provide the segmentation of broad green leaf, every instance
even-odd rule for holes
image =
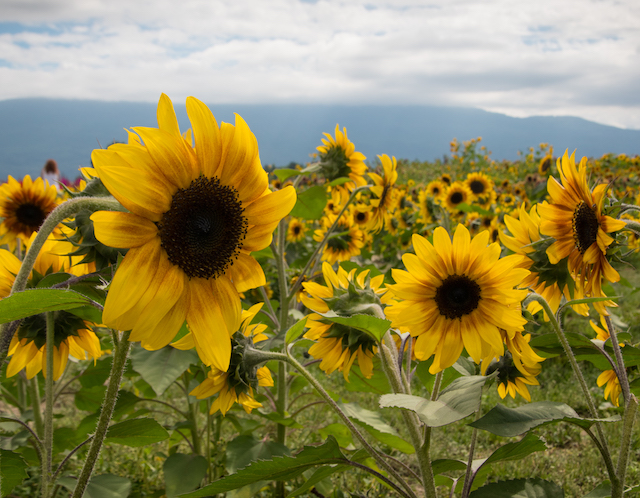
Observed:
[[[333,187],[341,185],[346,183],[350,181],[353,181],[348,177],[339,177],[329,183],[328,186]]]
[[[374,366],[372,378],[366,378],[362,373],[358,365],[354,363],[349,374],[349,382],[345,383],[344,386],[347,391],[356,392],[368,392],[380,395],[391,392],[388,380],[380,368],[376,368],[376,364],[378,361],[374,356]]]
[[[0,302],[0,323],[5,323],[24,318],[48,311],[67,310],[87,305],[89,301],[86,297],[74,291],[66,289],[38,289],[36,288],[23,291],[4,298]]]
[[[206,459],[200,455],[175,453],[169,456],[163,465],[163,469],[165,484],[165,491],[167,498],[174,498],[179,495],[196,489],[206,474],[208,465]]]
[[[180,496],[183,498],[199,498],[208,497],[217,493],[224,493],[262,480],[279,481],[287,481],[295,478],[301,474],[307,469],[318,466],[340,464],[344,464],[348,461],[341,452],[335,439],[331,436],[321,446],[311,447],[305,446],[301,452],[294,457],[286,456],[276,457],[271,460],[255,461],[245,468],[236,472],[235,474],[224,477],[192,493]]]
[[[599,485],[586,495],[582,498],[611,498],[611,483],[609,480],[605,480]]]
[[[114,410],[113,417],[113,421],[123,416],[132,412],[134,408],[137,403],[143,400],[143,399],[135,395],[131,392],[127,390],[119,390],[118,396]]]
[[[564,493],[561,487],[554,483],[540,479],[515,479],[517,480],[501,481],[485,485],[469,494],[469,498],[564,498]]]
[[[130,419],[110,426],[107,432],[106,438],[106,442],[120,444],[132,447],[139,447],[165,440],[169,438],[169,434],[156,420],[149,418],[139,418],[135,419]]]
[[[392,323],[388,320],[365,314],[358,314],[347,317],[341,316],[330,310],[326,313],[320,313],[324,318],[334,323],[338,323],[358,330],[368,334],[379,342],[380,342]]]
[[[259,440],[251,435],[241,435],[229,442],[226,449],[227,461],[226,467],[229,473],[233,473],[249,465],[254,461],[271,459],[275,456],[288,456],[290,452],[288,448],[282,444],[277,442]]]
[[[327,203],[327,195],[324,187],[320,186],[313,186],[302,192],[298,193],[296,203],[290,213],[291,216],[310,220],[315,220],[320,218]]]
[[[449,471],[462,471],[466,470],[467,466],[466,462],[450,459],[440,459],[432,461],[432,470],[435,475],[443,473]]]
[[[323,439],[327,439],[329,436],[333,436],[336,440],[341,448],[344,448],[350,450],[355,449],[351,432],[348,427],[343,424],[338,423],[334,423],[318,430],[318,432]]]
[[[384,444],[408,454],[413,454],[415,450],[412,445],[401,438],[398,434],[395,428],[385,422],[380,413],[365,409],[354,403],[341,403],[339,405],[343,412],[355,422],[365,428],[371,435]]]
[[[632,393],[638,397],[640,397],[640,377],[638,377],[630,383],[630,388]]]
[[[106,386],[102,385],[97,385],[89,388],[83,388],[76,392],[74,399],[75,404],[77,408],[84,411],[93,412],[98,410],[101,408],[106,390]]]
[[[169,386],[188,369],[191,364],[197,364],[199,360],[196,352],[193,350],[182,351],[168,346],[156,351],[148,351],[139,346],[132,349],[130,356],[133,370],[139,373],[144,380],[149,384],[157,395],[162,395]]]
[[[513,460],[519,460],[535,452],[546,450],[546,445],[539,437],[533,434],[528,434],[519,441],[506,444],[494,451],[481,465],[487,465],[502,461]]]
[[[112,362],[112,358],[110,356],[97,361],[95,365],[92,363],[83,371],[79,378],[80,384],[85,388],[90,388],[104,385],[110,374]]]
[[[315,470],[315,471],[304,484],[291,493],[287,495],[287,498],[292,498],[300,495],[309,490],[321,481],[334,474],[352,469],[352,467],[348,465],[336,465],[332,466],[323,466]]]
[[[96,324],[102,324],[102,312],[97,308],[91,305],[74,308],[67,311],[83,319]]]
[[[467,376],[454,379],[448,387],[441,392],[437,400],[433,401],[417,396],[402,394],[385,394],[380,399],[380,407],[396,407],[408,409],[414,411],[427,426],[438,427],[450,424],[475,412],[479,408],[483,385],[490,376]]]
[[[307,316],[292,326],[286,333],[285,340],[285,344],[289,344],[297,339],[301,336],[304,331],[304,328],[307,320]]]
[[[305,173],[301,171],[296,169],[282,168],[274,169],[272,173],[282,182],[284,182],[291,177],[300,175]]]
[[[28,477],[26,470],[28,466],[22,457],[18,454],[8,450],[0,449],[0,493],[3,497],[8,495],[14,487],[22,483],[24,479]]]
[[[131,483],[129,479],[111,474],[103,474],[101,475],[94,475],[89,482],[82,497],[85,498],[120,498],[129,496],[131,489]],[[71,477],[61,477],[55,483],[65,487],[70,491],[74,490],[76,486],[77,480]]]
[[[588,428],[597,420],[604,422],[614,422],[621,419],[618,415],[602,419],[581,418],[571,407],[563,403],[547,401],[526,404],[516,408],[508,408],[500,404],[496,406],[480,419],[469,424],[471,426],[501,436],[508,437],[522,434],[533,428],[550,423],[563,421],[575,424],[583,428]]]

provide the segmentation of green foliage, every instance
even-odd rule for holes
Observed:
[[[168,346],[156,351],[148,351],[140,347],[133,348],[130,355],[131,359],[132,367],[152,388],[157,395],[162,395],[169,386],[183,373],[188,369],[190,365],[198,363],[198,357],[194,350],[183,351]]]
[[[87,297],[73,290],[61,289],[28,289],[0,300],[0,323],[5,323],[25,318],[49,311],[65,310],[69,310],[87,305],[90,301]]]
[[[2,497],[9,495],[13,488],[21,483],[28,475],[26,472],[28,465],[20,455],[11,451],[3,449],[0,449],[0,493]]]
[[[156,420],[149,418],[140,418],[136,419],[130,419],[110,426],[107,432],[106,442],[121,444],[132,447],[136,447],[143,446],[165,440],[169,438],[169,434]]]
[[[167,458],[163,465],[163,470],[166,488],[165,489],[167,498],[174,498],[197,488],[206,474],[208,466],[207,460],[203,456],[191,454],[189,455],[178,453],[174,453]]]

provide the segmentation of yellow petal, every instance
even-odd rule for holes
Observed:
[[[194,97],[188,97],[186,104],[187,112],[192,125],[195,142],[195,147],[199,170],[208,178],[215,176],[220,164],[222,152],[222,146],[220,134],[220,129],[216,120],[212,113],[206,105]]]
[[[158,235],[158,230],[156,226],[152,221],[132,213],[104,211],[99,211],[91,214],[91,219],[94,223],[95,236],[102,243],[108,246],[116,248],[129,248],[138,247],[145,244]]]
[[[245,208],[244,215],[250,225],[262,225],[276,222],[285,217],[291,210],[296,202],[296,191],[292,186],[288,186],[283,189],[263,196],[254,201]]]

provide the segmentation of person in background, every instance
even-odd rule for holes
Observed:
[[[41,176],[44,180],[48,181],[50,185],[54,185],[59,190],[60,173],[56,161],[50,158],[45,164],[41,172]]]

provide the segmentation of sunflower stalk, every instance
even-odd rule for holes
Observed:
[[[33,412],[35,429],[36,433],[39,437],[43,437],[44,433],[44,424],[42,416],[40,392],[37,380],[35,376],[27,381],[32,407]]]
[[[46,324],[46,329],[45,392],[44,441],[45,457],[41,479],[41,492],[43,498],[48,498],[50,495],[50,489],[52,486],[52,465],[53,443],[53,414],[54,392],[53,382],[54,376],[54,359],[55,317],[55,312],[48,312],[45,314]]]
[[[605,320],[608,328],[609,335],[617,363],[616,374],[620,383],[624,399],[626,404],[630,401],[631,395],[629,381],[624,363],[624,359],[622,355],[621,347],[617,337],[617,333],[610,317],[611,316],[605,316]]]
[[[96,428],[91,445],[87,454],[84,465],[73,493],[72,498],[81,498],[92,474],[103,444],[114,410],[122,377],[126,366],[126,362],[131,345],[128,339],[131,331],[124,331],[115,346],[112,365],[109,377],[109,382]]]
[[[420,423],[415,414],[415,413],[402,409],[401,414],[409,432],[411,442],[415,450],[419,465],[422,483],[423,487],[428,498],[436,498],[437,496],[435,481],[432,469],[429,451],[429,446],[425,445],[424,439],[421,433]],[[379,355],[381,359],[381,366],[395,394],[410,394],[407,390],[397,366],[397,353],[387,346],[394,343],[388,330],[384,337],[384,343],[380,343],[379,348]]]
[[[593,418],[598,420],[598,412],[586,381],[576,360],[570,345],[559,322],[545,298],[536,293],[531,292],[523,302],[523,308],[526,308],[530,302],[534,300],[540,303],[556,333],[574,373],[578,380],[588,405],[590,413]],[[606,437],[601,423],[596,420],[595,424],[601,446],[598,447],[605,462],[612,485],[612,489],[616,488],[618,481],[618,477],[614,469],[610,451]]]

